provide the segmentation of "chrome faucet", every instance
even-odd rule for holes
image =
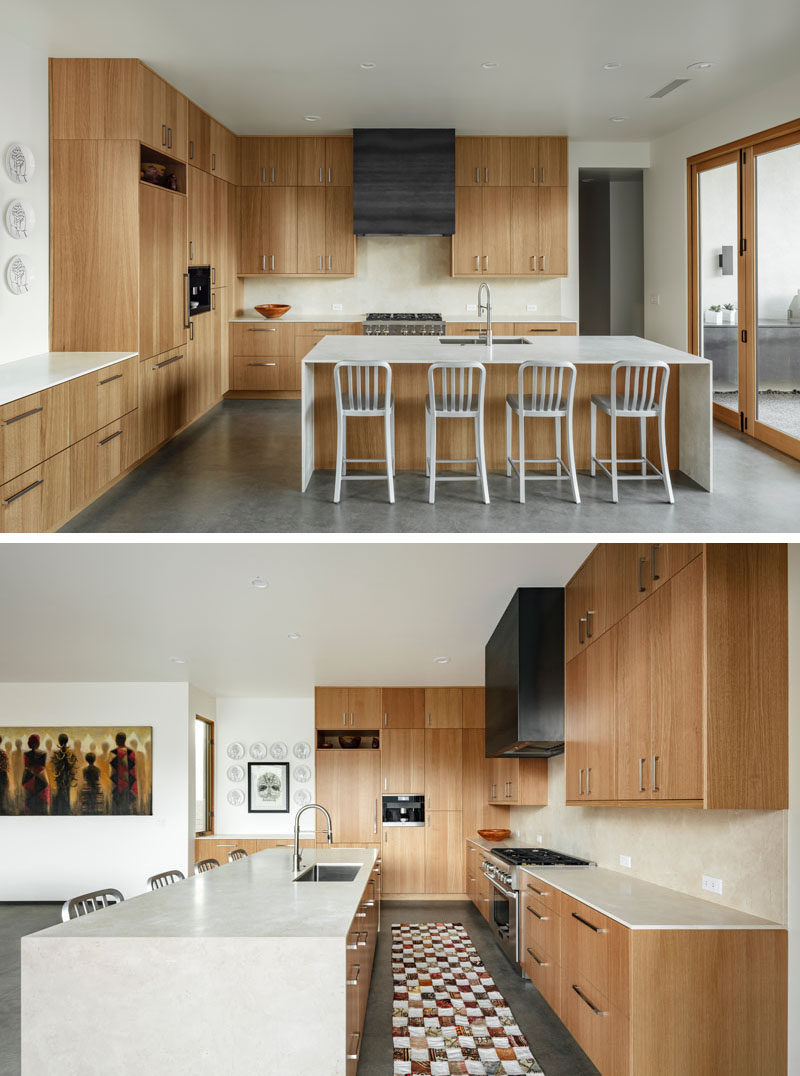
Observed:
[[[327,836],[328,844],[332,844],[332,824],[330,815],[326,808],[319,804],[315,803],[309,803],[300,808],[296,815],[295,821],[292,866],[293,873],[295,874],[299,872],[301,864],[301,853],[299,847],[299,825],[302,814],[309,809],[316,809],[322,812],[325,816],[327,820]]]
[[[478,295],[477,310],[479,318],[485,312],[487,316],[486,345],[490,348],[492,347],[492,317],[491,294],[488,283],[482,282],[479,286]],[[485,305],[481,301],[481,297],[485,288],[486,300]]]

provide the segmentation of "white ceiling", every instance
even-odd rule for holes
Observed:
[[[238,134],[291,133],[369,126],[455,127],[461,133],[563,133],[580,139],[633,140],[658,136],[796,70],[800,32],[800,4],[795,0],[493,0],[382,0],[238,0],[228,4],[213,0],[31,0],[0,0],[3,26],[23,40],[56,56],[139,56]],[[648,96],[674,78],[689,76],[693,81],[659,102]],[[715,62],[714,70],[691,77],[686,65],[701,59]],[[305,114],[318,114],[322,121],[314,127],[304,122]],[[624,64],[619,71],[602,70],[608,60]],[[499,61],[499,69],[482,70],[482,61]],[[629,117],[624,124],[609,124],[610,116]],[[374,71],[361,70],[363,60],[378,64]]]
[[[288,697],[309,695],[314,684],[435,685],[482,683],[484,645],[517,586],[563,585],[593,546],[589,544],[412,543],[326,543],[33,543],[5,544],[0,555],[0,682],[189,681],[217,696]],[[257,575],[271,583],[265,591],[250,586]],[[452,657],[450,665],[434,664],[436,656]],[[170,657],[186,658],[186,665],[172,664]],[[288,632],[301,633],[301,640],[288,640]]]

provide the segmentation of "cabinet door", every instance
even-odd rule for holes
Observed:
[[[512,187],[512,217],[513,223],[511,253],[511,273],[515,275],[533,274],[538,271],[540,263],[539,220],[539,191],[532,187]]]
[[[327,172],[325,139],[320,137],[302,137],[297,139],[297,182],[299,186],[317,186],[326,184]]]
[[[217,289],[212,295],[212,303],[216,294],[217,324],[218,339],[217,343],[219,396],[227,392],[229,387],[230,367],[230,340],[229,321],[233,314],[233,288],[225,286]]]
[[[703,796],[703,750],[704,686],[703,663],[705,648],[703,625],[703,561],[698,557],[663,586],[640,609],[645,612],[651,656],[651,723],[650,784],[651,798],[658,800],[701,800]]]
[[[492,187],[508,186],[510,182],[510,140],[505,137],[487,137],[483,140],[483,162],[481,180],[486,185]]]
[[[540,272],[546,275],[567,275],[568,267],[567,233],[568,205],[568,191],[566,187],[544,187],[539,189],[539,262]]]
[[[269,154],[268,147],[271,139],[265,138],[245,137],[240,140],[240,186],[261,186],[268,184],[267,158]]]
[[[508,275],[511,270],[511,224],[512,188],[485,187],[482,193],[483,201],[483,230],[482,271],[491,275]]]
[[[325,156],[326,180],[328,185],[343,187],[353,187],[353,139],[348,137],[337,137],[325,139]]]
[[[538,140],[534,137],[516,137],[510,139],[510,184],[515,187],[528,187],[539,184],[537,146]]]
[[[484,139],[480,137],[456,137],[455,142],[455,166],[456,186],[477,186],[482,182],[483,153],[483,145]]]
[[[617,798],[624,801],[646,800],[650,798],[649,770],[651,739],[650,717],[651,707],[651,652],[647,611],[644,605],[635,609],[620,621],[616,628],[617,646],[616,669],[616,722]]]
[[[163,86],[163,118],[167,126],[167,153],[178,160],[186,161],[187,157],[188,127],[188,99],[164,81]]]
[[[217,373],[217,340],[218,332],[216,311],[213,310],[192,319],[193,334],[192,339],[191,360],[187,368],[187,418],[192,419],[205,412],[214,402],[218,396]]]
[[[198,168],[208,171],[210,167],[210,119],[209,115],[197,107],[193,102],[189,101],[188,106],[188,162]]]
[[[425,723],[425,693],[423,688],[383,688],[382,694],[383,726],[390,729],[399,728],[423,728]]]
[[[651,544],[646,547],[648,560],[645,571],[645,576],[650,590],[657,589],[682,570],[685,566],[702,552],[703,547],[702,543],[682,543],[666,542]]]
[[[315,728],[326,730],[335,730],[346,727],[349,723],[349,704],[348,689],[344,687],[315,687]]]
[[[463,864],[464,844],[462,835],[461,812],[457,810],[437,810],[426,814],[425,841],[425,893],[462,893],[464,870]]]
[[[565,657],[567,661],[585,649],[587,640],[586,627],[586,614],[589,607],[589,577],[592,571],[591,558],[594,554],[590,554],[589,558],[583,563],[565,588]]]
[[[188,260],[191,265],[212,265],[212,246],[215,224],[214,178],[198,167],[189,167],[187,171],[188,175]]]
[[[139,366],[140,382],[140,452],[144,455],[169,437],[187,421],[187,393],[188,381],[187,370],[190,354],[190,344],[165,354],[141,361]]]
[[[321,274],[326,271],[326,192],[323,188],[300,187],[297,192],[297,272],[304,275]]]
[[[333,186],[326,191],[325,204],[325,267],[327,272],[339,275],[353,275],[355,270],[355,239],[353,231],[353,193],[351,187]]]
[[[481,687],[464,687],[462,691],[462,725],[464,729],[485,729],[485,689]]]
[[[42,532],[50,530],[66,518],[70,509],[70,452],[64,450],[0,486],[0,533]]]
[[[229,229],[230,212],[229,205],[229,197],[235,197],[235,189],[222,179],[212,178],[212,190],[214,207],[213,218],[213,232],[211,238],[211,285],[221,287],[234,283],[228,274],[232,258],[230,253],[231,237]]]
[[[426,830],[421,827],[392,827],[383,830],[382,859],[381,869],[382,895],[387,896],[424,892],[425,880],[426,844]]]
[[[274,187],[264,191],[263,195],[268,206],[268,220],[269,218],[267,257],[266,261],[267,271],[277,274],[295,274],[297,270],[297,189],[289,187]]]
[[[239,192],[240,222],[239,271],[244,274],[256,274],[264,271],[265,257],[269,239],[267,233],[269,226],[269,211],[264,190],[254,187],[242,187]]]
[[[461,776],[462,772],[462,729],[425,729],[425,781],[426,811],[460,811],[462,806]]]
[[[488,802],[489,794],[487,775],[487,762],[485,755],[485,734],[483,729],[465,728],[462,734],[462,808],[463,832],[465,837],[475,837],[479,828],[492,827],[506,827],[508,822],[508,811],[500,806],[491,806]]]
[[[616,793],[615,711],[616,657],[617,631],[614,626],[585,651],[586,683],[584,734],[585,750],[584,798],[590,800],[612,800]]]
[[[427,688],[425,692],[425,698],[426,728],[462,728],[462,695],[461,688]]]
[[[162,79],[149,69],[140,64],[139,69],[139,99],[140,141],[167,154],[167,126],[164,114],[164,95],[165,85]]]
[[[384,792],[399,794],[423,794],[425,789],[425,734],[424,729],[386,728],[381,735],[381,758],[382,788]]]
[[[452,239],[452,272],[456,275],[465,275],[476,274],[482,271],[483,262],[481,256],[483,252],[483,206],[482,191],[476,187],[456,187],[455,232]]]
[[[267,185],[280,186],[297,186],[297,139],[290,137],[274,137],[267,140],[266,151],[267,155],[264,164],[263,180]]]
[[[316,799],[331,813],[334,842],[340,843],[377,841],[380,752],[369,750],[341,750],[333,749],[316,751]]]
[[[541,136],[536,139],[539,170],[539,183],[546,187],[568,187],[568,141],[566,137],[554,136]]]
[[[349,688],[348,695],[349,725],[353,728],[362,729],[378,729],[382,723],[381,698],[381,688]]]
[[[165,190],[141,184],[139,199],[140,227],[139,320],[139,357],[159,355],[181,344],[187,335],[184,326],[185,304],[186,226],[186,199]]]
[[[587,656],[588,651],[582,651],[566,663],[565,674],[565,777],[567,802],[581,802],[585,791],[586,745]]]

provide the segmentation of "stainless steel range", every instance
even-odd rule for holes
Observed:
[[[543,848],[500,848],[492,848],[481,864],[482,871],[492,885],[492,904],[490,924],[501,947],[512,962],[519,967],[520,963],[520,868],[524,866],[564,867],[569,866],[596,866],[596,863]]]
[[[446,325],[441,315],[437,313],[370,313],[362,326],[363,335],[404,335],[441,336],[446,334]]]

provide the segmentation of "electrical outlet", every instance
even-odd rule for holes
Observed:
[[[721,879],[712,877],[713,876],[702,875],[702,889],[718,895],[722,895],[723,889],[723,883]]]
[[[520,836],[520,831],[518,830],[513,831],[514,838],[519,838]]]
[[[526,306],[526,310],[531,313],[536,312],[538,308],[537,304],[528,303]]]
[[[619,854],[619,865],[630,870],[632,863],[630,856]]]
[[[650,294],[649,299],[651,305],[660,305],[661,299],[660,294],[654,294]]]
[[[536,839],[538,844],[542,844],[543,842],[543,837],[541,834],[537,834]]]
[[[341,313],[343,310],[343,305],[338,303],[334,303],[333,305],[332,303],[332,310],[335,312]]]
[[[466,312],[471,313],[477,313],[477,304],[466,304],[465,308]]]

